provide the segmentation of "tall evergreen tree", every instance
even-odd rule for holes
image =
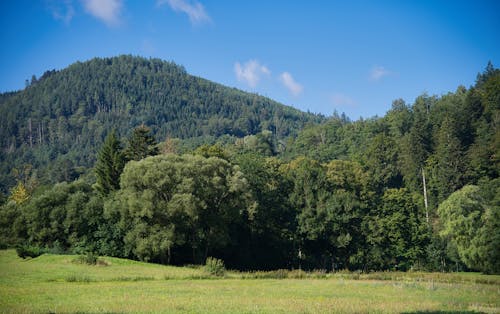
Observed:
[[[440,202],[444,200],[453,192],[463,186],[465,167],[464,153],[459,139],[456,134],[456,128],[453,121],[449,118],[445,118],[437,135],[437,144],[434,156],[436,163],[434,172],[437,177],[434,185],[438,193],[438,201]]]
[[[402,140],[401,155],[401,168],[406,186],[415,191],[421,190],[421,172],[431,151],[432,127],[429,120],[429,112],[434,102],[434,98],[429,97],[426,95],[422,95],[416,99],[415,103],[412,108],[413,116],[413,124],[409,131]]]
[[[114,129],[106,138],[102,147],[98,154],[96,165],[95,164],[96,182],[95,187],[102,195],[107,195],[111,192],[119,189],[120,185],[120,176],[124,168],[125,160],[119,139],[117,137]]]
[[[125,151],[125,155],[128,160],[133,160],[137,161],[149,156],[157,155],[159,152],[156,141],[151,133],[151,129],[143,124],[134,129],[131,136],[128,140],[128,145]]]

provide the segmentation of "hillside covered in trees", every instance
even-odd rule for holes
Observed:
[[[62,252],[88,252],[170,264],[203,263],[208,256],[222,258],[229,267],[240,269],[276,269],[280,268],[375,270],[398,270],[421,269],[439,271],[476,270],[488,273],[500,273],[500,164],[500,71],[489,64],[471,88],[458,87],[456,91],[440,96],[420,95],[412,105],[397,99],[385,116],[352,121],[344,116],[334,115],[326,119],[279,106],[268,100],[233,90],[224,90],[231,95],[266,100],[265,105],[246,104],[259,122],[259,128],[203,132],[203,120],[191,119],[202,128],[176,134],[154,118],[127,125],[111,100],[101,101],[93,114],[108,127],[91,146],[78,142],[70,144],[94,154],[93,175],[73,177],[55,185],[38,183],[33,169],[19,170],[17,181],[0,210],[1,245]],[[3,138],[4,156],[14,156],[13,151],[23,152],[27,156],[36,152],[36,139],[28,133],[13,133],[25,135],[11,138],[15,145]],[[190,136],[213,136],[212,141],[191,142]],[[184,87],[196,95],[205,89],[196,84]],[[158,142],[169,134],[158,136],[160,130],[182,138]],[[3,95],[2,105],[24,95]],[[49,75],[26,89],[26,93],[50,79]],[[13,123],[11,128],[29,132],[29,126]],[[93,60],[104,64],[131,57],[122,57],[117,59]],[[235,123],[240,118],[227,115],[228,123]],[[131,59],[149,64],[155,60]],[[95,120],[89,120],[90,125],[101,127]],[[57,158],[55,154],[46,158],[47,162]],[[160,89],[147,94],[154,98]],[[193,117],[192,112],[186,112],[183,117]],[[182,120],[167,120],[184,125]],[[143,112],[159,110],[150,107]]]
[[[264,97],[230,88],[187,74],[184,68],[173,63],[160,60],[129,56],[121,56],[112,58],[96,58],[86,62],[78,62],[60,71],[47,71],[39,78],[33,77],[24,90],[0,95],[0,191],[5,193],[9,186],[15,185],[13,178],[22,176],[26,167],[37,170],[37,177],[46,183],[72,180],[93,166],[97,150],[105,137],[114,127],[122,138],[128,136],[134,127],[144,124],[151,128],[156,139],[162,141],[168,138],[191,139],[185,143],[189,146],[212,141],[222,136],[231,137],[242,137],[270,129],[277,140],[281,140],[292,134],[296,134],[305,124],[323,121],[323,117],[303,112],[283,105]],[[11,173],[14,167],[18,173]]]

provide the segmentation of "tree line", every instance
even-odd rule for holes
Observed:
[[[456,92],[439,97],[422,95],[410,106],[398,99],[385,117],[354,121],[335,114],[323,123],[310,125],[286,140],[277,138],[271,129],[237,138],[220,138],[217,143],[203,144],[187,151],[180,140],[170,138],[158,144],[150,127],[139,125],[123,140],[118,131],[110,131],[98,152],[92,174],[82,176],[77,180],[30,188],[30,169],[17,173],[20,178],[0,210],[1,243],[5,246],[28,244],[62,252],[92,252],[153,262],[176,264],[203,263],[208,255],[223,259],[228,267],[239,269],[267,269],[290,268],[337,270],[429,270],[440,271],[477,270],[487,273],[500,273],[500,193],[499,166],[500,72],[490,64],[470,89],[459,87]]]

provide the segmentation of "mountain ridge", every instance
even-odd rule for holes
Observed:
[[[68,159],[77,167],[90,167],[94,162],[97,149],[111,129],[116,128],[121,137],[127,136],[135,126],[144,124],[150,127],[157,140],[162,141],[168,137],[185,139],[192,138],[218,138],[222,136],[242,137],[268,130],[279,140],[295,134],[308,123],[316,123],[324,120],[323,116],[304,112],[256,94],[252,94],[188,74],[184,67],[158,59],[121,55],[116,57],[96,58],[83,62],[78,61],[63,69],[46,71],[39,79],[34,78],[24,90],[0,94],[0,145],[2,157],[2,183],[6,180],[12,184],[7,164],[12,168],[17,168],[29,163],[39,170],[53,161]],[[0,189],[5,190],[5,182]]]

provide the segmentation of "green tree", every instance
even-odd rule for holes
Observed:
[[[417,98],[412,108],[412,112],[413,118],[412,125],[409,131],[403,138],[401,144],[401,169],[406,187],[413,191],[422,191],[422,186],[421,173],[426,161],[432,150],[432,126],[430,122],[430,108],[435,104],[435,99],[426,95],[422,95]]]
[[[67,250],[78,248],[84,251],[96,241],[93,235],[97,228],[96,219],[102,218],[102,210],[95,212],[87,212],[87,205],[92,195],[92,190],[91,186],[81,181],[76,181],[72,183],[63,182],[55,185],[50,189],[34,198],[23,208],[23,212],[26,218],[28,236],[27,240],[32,243],[37,245],[50,247],[55,246]]]
[[[133,160],[137,161],[150,156],[157,155],[159,152],[156,141],[151,133],[151,129],[143,124],[134,129],[132,134],[128,140],[128,144],[124,152],[127,160]]]
[[[385,191],[381,201],[380,207],[372,213],[372,217],[368,221],[370,233],[368,235],[368,240],[371,245],[371,263],[374,268],[406,270],[415,265],[424,258],[427,244],[427,228],[422,215],[411,194],[404,188],[399,189],[389,189]]]
[[[265,157],[253,152],[237,155],[235,161],[245,175],[253,201],[252,209],[249,213],[248,221],[240,227],[240,239],[231,255],[239,257],[238,267],[257,269],[275,269],[292,267],[297,254],[293,250],[293,239],[296,233],[296,213],[288,198],[291,190],[291,183],[279,169],[284,163],[275,157]]]
[[[194,155],[195,154],[205,157],[205,158],[214,157],[220,158],[225,160],[229,160],[229,153],[219,144],[211,145],[205,144],[200,146],[194,151]]]
[[[398,165],[398,154],[396,142],[391,137],[384,134],[385,133],[380,133],[371,140],[365,155],[364,161],[370,173],[370,177],[377,191],[383,193],[383,190],[389,188],[397,188],[401,186],[402,180]]]
[[[500,203],[497,196],[497,198],[494,206],[488,206],[482,216],[482,221],[483,225],[477,236],[473,241],[473,245],[477,248],[477,258],[478,258],[476,267],[485,273],[500,274],[500,252],[498,248],[500,247]],[[497,189],[497,193],[499,193],[500,189]]]
[[[297,244],[306,257],[306,267],[319,267],[333,269],[340,267],[348,268],[352,266],[357,267],[364,264],[362,248],[363,238],[361,227],[362,217],[364,213],[365,205],[362,199],[368,195],[367,187],[368,183],[367,176],[359,164],[347,161],[333,161],[325,166],[311,159],[301,157],[294,160],[284,167],[285,173],[294,185],[290,194],[290,202],[297,212],[298,235]]]
[[[102,195],[108,195],[110,192],[118,190],[120,186],[120,176],[124,168],[125,161],[120,142],[117,137],[114,129],[106,138],[102,147],[98,154],[96,165],[95,164],[96,182],[95,187]]]
[[[0,206],[0,245],[4,247],[13,247],[18,244],[22,243],[23,239],[26,239],[26,222],[23,207],[18,205],[14,202],[10,201]]]
[[[456,248],[459,257],[469,268],[479,270],[486,272],[500,272],[498,260],[498,246],[500,239],[500,233],[498,228],[500,218],[498,196],[493,203],[489,205],[483,197],[479,186],[468,185],[453,193],[444,201],[438,206],[438,212],[442,226],[440,233],[441,236],[450,240]],[[497,179],[494,190],[497,194],[500,190]]]
[[[437,190],[439,202],[447,198],[451,193],[455,191],[463,185],[466,160],[465,162],[464,150],[458,137],[457,134],[456,126],[451,119],[445,118],[437,135],[437,145],[435,153],[433,156],[435,161],[435,166],[433,170],[435,176],[433,184]]]
[[[122,177],[122,189],[115,195],[114,202],[106,207],[107,217],[116,213],[120,216],[118,223],[124,234],[125,255],[148,261],[170,262],[171,257],[176,261],[203,262],[207,256],[228,245],[231,241],[230,226],[239,220],[242,212],[246,210],[247,184],[241,172],[227,161],[215,157],[207,158],[195,155],[186,155],[180,156],[168,154],[148,157],[138,162],[132,161],[126,165]],[[193,255],[186,257],[181,254],[175,255],[171,250],[186,248]]]

